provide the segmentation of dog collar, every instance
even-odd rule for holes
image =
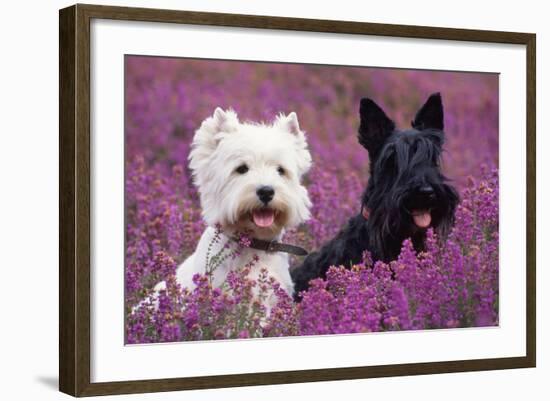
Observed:
[[[282,252],[291,254],[299,256],[304,256],[308,254],[308,253],[305,249],[298,246],[283,243],[275,241],[274,240],[270,241],[252,238],[248,247],[250,248],[259,250],[267,252]],[[238,241],[237,237],[232,240]]]

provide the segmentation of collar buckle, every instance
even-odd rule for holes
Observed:
[[[266,251],[269,252],[273,252],[277,251],[277,241],[273,240],[272,240],[267,244],[267,248]]]

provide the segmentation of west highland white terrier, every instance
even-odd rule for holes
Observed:
[[[312,163],[304,132],[300,128],[296,114],[279,115],[271,125],[239,121],[235,111],[217,108],[212,116],[204,120],[194,137],[189,158],[189,165],[199,192],[203,218],[208,226],[203,233],[194,253],[179,266],[176,273],[177,281],[182,287],[193,288],[193,275],[210,273],[213,286],[220,286],[230,271],[241,268],[254,260],[254,265],[249,278],[256,279],[264,267],[291,297],[294,288],[289,271],[288,253],[305,254],[303,249],[293,245],[281,243],[285,229],[296,226],[308,219],[311,205],[306,188],[301,183],[301,178],[309,169]],[[238,246],[239,236],[245,232],[248,239],[247,246],[240,248],[238,254],[225,258],[218,258],[213,264],[210,258],[223,253],[223,247]],[[265,302],[268,308],[276,302],[272,293]],[[165,282],[156,285],[157,292],[165,288]],[[215,269],[209,270],[214,263]]]

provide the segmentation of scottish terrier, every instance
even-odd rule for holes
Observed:
[[[318,251],[310,254],[299,267],[292,270],[291,274],[295,287],[295,295],[299,300],[299,293],[309,287],[310,280],[319,277],[324,278],[329,267],[342,265],[348,267],[361,262],[364,251],[369,251],[373,260],[390,261],[398,257],[404,240],[410,238],[417,251],[424,250],[426,231],[431,226],[439,238],[444,238],[454,223],[454,213],[459,200],[457,192],[441,172],[440,161],[444,139],[444,121],[442,100],[439,92],[431,95],[417,113],[412,123],[412,129],[398,130],[382,109],[371,99],[363,98],[360,103],[360,123],[358,141],[369,152],[370,178],[361,200],[361,212],[351,218],[344,228]]]

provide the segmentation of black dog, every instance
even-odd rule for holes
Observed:
[[[310,254],[301,265],[290,272],[295,285],[295,294],[299,299],[299,292],[308,288],[310,279],[324,277],[329,267],[341,265],[348,266],[361,262],[364,250],[368,250],[374,260],[390,261],[397,258],[404,240],[410,237],[417,252],[424,249],[426,228],[432,227],[441,239],[448,233],[454,222],[454,213],[459,199],[456,191],[442,174],[440,168],[440,157],[444,140],[443,108],[440,93],[432,94],[412,122],[412,129],[397,130],[393,121],[389,119],[381,108],[370,99],[365,98],[360,101],[360,123],[358,141],[368,151],[370,163],[370,179],[362,197],[361,213],[351,219],[341,231],[318,251]]]

